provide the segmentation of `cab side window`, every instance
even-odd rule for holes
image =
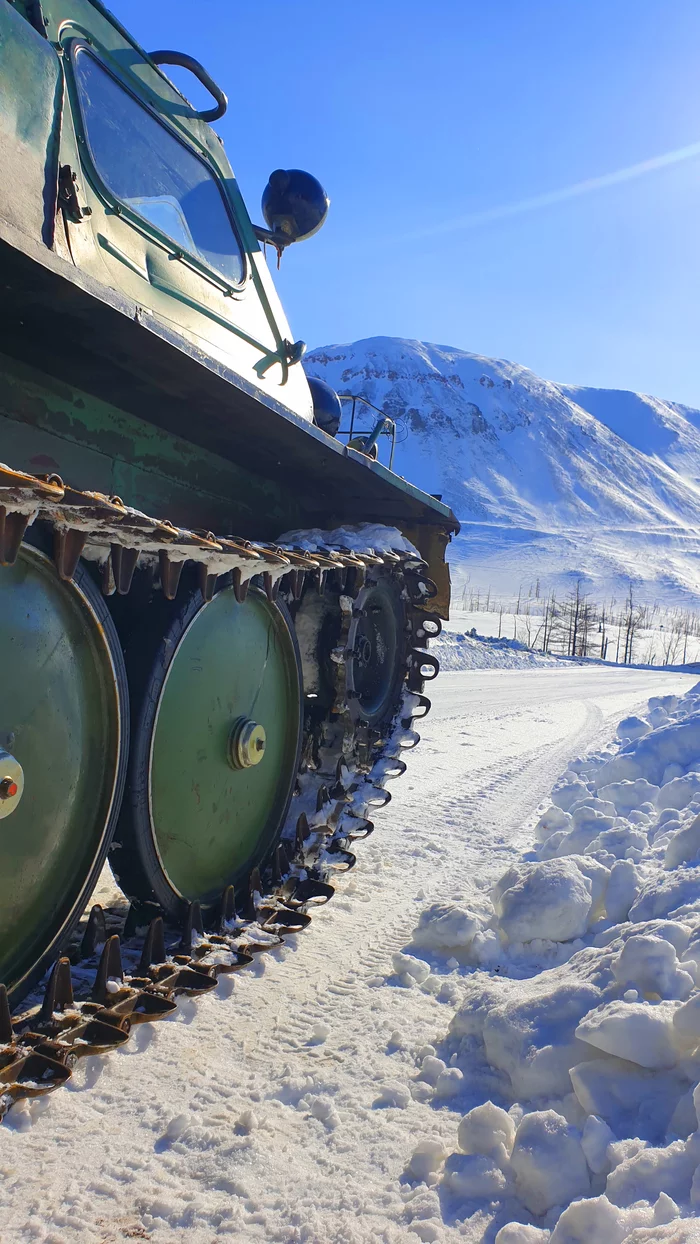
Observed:
[[[121,203],[171,239],[182,250],[203,261],[234,285],[242,282],[245,272],[243,256],[218,182],[205,163],[130,94],[90,52],[81,48],[76,52],[74,67],[85,133],[92,161],[107,190]]]

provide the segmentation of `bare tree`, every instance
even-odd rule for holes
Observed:
[[[551,593],[545,600],[544,608],[542,634],[542,651],[545,652],[549,651],[551,645],[553,632],[556,620],[556,600],[554,590]]]
[[[589,655],[591,640],[597,620],[597,610],[588,597],[584,595],[582,599],[579,614],[579,629],[578,652],[573,654],[585,657]]]
[[[568,615],[568,632],[567,655],[576,656],[579,639],[579,632],[581,617],[582,598],[581,593],[581,581],[577,580],[575,590],[570,593],[566,603]]]
[[[608,641],[606,629],[606,610],[605,605],[603,605],[599,625],[599,632],[601,636],[600,647],[600,656],[604,661],[606,658]]]
[[[636,633],[640,626],[644,611],[642,607],[634,604],[632,584],[630,582],[628,595],[625,604],[624,628],[625,640],[623,658],[623,663],[631,664],[633,660],[633,650]]]
[[[532,647],[531,640],[531,629],[532,623],[529,599],[525,606],[524,617],[524,626],[526,638],[526,643],[528,647]]]

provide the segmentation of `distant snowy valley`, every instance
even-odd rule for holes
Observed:
[[[344,345],[331,345],[311,351],[305,362],[307,373],[324,379],[341,393],[361,394],[397,421],[399,433],[393,469],[429,492],[442,494],[463,525],[450,551],[456,602],[466,605],[475,591],[508,601],[554,592],[563,599],[580,579],[583,591],[600,603],[623,602],[631,581],[636,601],[677,610],[700,607],[700,412],[654,397],[553,383],[516,364],[416,341],[379,337]],[[387,462],[387,442],[382,440],[380,458]]]

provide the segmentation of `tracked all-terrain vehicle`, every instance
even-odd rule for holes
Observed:
[[[195,60],[174,52],[145,53],[98,0],[0,0],[0,604],[0,1004],[0,1101],[61,1082],[77,1052],[119,1044],[134,1021],[167,1012],[176,991],[208,989],[217,973],[246,963],[249,950],[307,922],[306,904],[329,896],[325,867],[350,865],[352,840],[369,832],[368,807],[385,799],[382,779],[403,769],[398,750],[417,741],[410,720],[428,710],[421,684],[438,669],[425,650],[450,602],[444,548],[457,523],[446,506],[395,475],[375,457],[382,412],[371,430],[345,444],[338,432],[339,399],[325,386],[308,382],[265,262],[265,245],[281,250],[321,225],[328,203],[318,182],[297,170],[274,172],[262,198],[266,227],[252,225],[212,121],[224,114],[226,97]],[[73,999],[68,960],[59,960],[42,1011],[12,1025],[7,1003],[22,1000],[74,935],[108,853],[114,873],[132,904],[126,944],[138,925],[150,926],[138,968],[127,972],[108,920],[95,908],[83,938],[81,963],[103,954],[96,984]],[[184,64],[212,91],[212,109],[196,112],[161,66]],[[171,930],[184,921],[183,941],[173,945]]]

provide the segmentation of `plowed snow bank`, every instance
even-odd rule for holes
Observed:
[[[700,1197],[700,683],[685,696],[650,700],[648,716],[623,720],[616,745],[574,761],[552,791],[552,803],[536,825],[537,846],[504,874],[477,909],[437,902],[423,910],[411,944],[394,965],[406,987],[430,988],[453,1009],[447,1032],[419,1061],[417,1084],[421,1100],[483,1101],[466,1112],[455,1133],[453,1151],[407,1154],[407,1178],[436,1188],[446,1220],[466,1220],[488,1211],[496,1227],[495,1244],[639,1244],[646,1240],[690,1241],[700,1239],[700,1228],[694,1221]]]

